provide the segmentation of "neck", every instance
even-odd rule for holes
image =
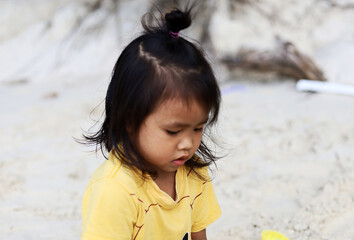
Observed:
[[[176,193],[175,180],[175,176],[176,172],[172,173],[158,174],[158,177],[154,180],[157,185],[160,189],[161,190],[165,192],[174,200],[176,200]]]

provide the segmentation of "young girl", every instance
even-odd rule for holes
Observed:
[[[199,48],[179,35],[179,31],[191,25],[190,9],[183,11],[177,10],[167,13],[158,26],[150,27],[142,20],[145,31],[125,48],[117,60],[107,92],[105,107],[105,119],[101,128],[95,135],[85,137],[90,142],[96,144],[110,152],[108,158],[96,171],[89,182],[84,195],[82,209],[82,240],[113,240],[144,239],[161,240],[172,239],[181,240],[194,239],[206,239],[206,227],[217,219],[221,214],[208,173],[208,165],[213,164],[216,158],[202,139],[204,129],[216,122],[219,113],[220,93],[218,85],[212,70]]]

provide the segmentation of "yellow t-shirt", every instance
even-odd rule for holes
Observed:
[[[159,240],[174,239],[179,240],[190,239],[190,233],[200,231],[204,229],[221,215],[221,211],[219,206],[210,181],[202,181],[189,172],[187,168],[183,166],[178,169],[176,175],[176,186],[177,200],[175,201],[166,193],[159,189],[159,188],[153,180],[142,181],[140,177],[131,170],[123,166],[117,158],[111,153],[108,158],[96,171],[89,182],[84,194],[82,206],[82,240],[126,240],[130,239],[139,240]],[[209,177],[207,168],[204,168],[201,173]]]

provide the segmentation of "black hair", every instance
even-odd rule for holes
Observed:
[[[191,8],[187,8],[183,11],[176,9],[168,13],[152,26],[147,23],[145,14],[141,21],[145,31],[125,47],[115,64],[105,100],[105,119],[99,131],[93,134],[84,134],[85,142],[97,144],[96,152],[99,147],[104,155],[104,150],[113,151],[123,164],[137,172],[144,178],[147,174],[156,178],[156,172],[143,158],[139,153],[131,140],[131,135],[137,134],[141,125],[146,118],[158,105],[167,100],[175,98],[185,100],[187,105],[190,101],[196,101],[209,112],[209,119],[206,126],[212,125],[217,121],[220,104],[220,91],[217,81],[210,65],[206,59],[202,50],[194,44],[182,37],[172,36],[170,32],[177,33],[191,25]],[[195,156],[185,163],[195,173],[201,177],[195,169],[208,166],[218,160],[214,152],[210,150],[203,140],[197,151],[199,157]]]

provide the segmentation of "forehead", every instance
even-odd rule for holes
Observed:
[[[183,122],[198,122],[207,120],[209,114],[209,110],[208,110],[202,105],[195,100],[187,101],[177,98],[173,98],[175,99],[170,99],[163,102],[159,104],[151,114],[158,120],[166,122],[172,122],[176,121]]]

